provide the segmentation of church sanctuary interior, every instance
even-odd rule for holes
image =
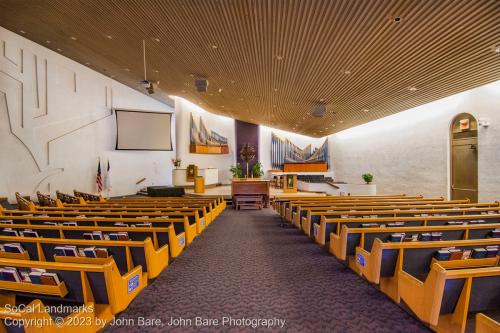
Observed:
[[[0,319],[0,333],[195,332],[500,333],[500,0],[0,0]]]

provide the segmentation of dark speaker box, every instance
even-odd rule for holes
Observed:
[[[155,197],[181,197],[185,195],[185,189],[182,187],[159,186],[149,186],[151,187],[147,187],[148,196]]]

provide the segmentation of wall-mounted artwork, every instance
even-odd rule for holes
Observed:
[[[282,139],[272,132],[271,145],[271,161],[272,169],[294,172],[311,171],[327,171],[328,167],[328,139],[319,147],[318,147],[313,150],[311,145],[301,148],[294,144],[288,139]]]
[[[205,126],[201,117],[199,121],[199,126],[197,126],[191,112],[190,117],[190,153],[209,154],[228,154],[229,152],[228,139],[225,137],[213,131],[207,130]]]

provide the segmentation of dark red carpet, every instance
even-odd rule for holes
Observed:
[[[272,210],[254,211],[235,211],[229,208],[154,281],[138,297],[127,310],[116,318],[117,322],[108,328],[106,332],[215,332],[255,331],[252,325],[259,331],[316,332],[407,332],[430,332],[427,328],[378,291],[309,240],[296,229],[283,229],[277,226],[279,218]],[[210,326],[197,326],[196,317],[219,320]],[[157,319],[156,323],[146,322],[140,318]],[[224,317],[239,321],[223,322]],[[286,320],[282,329],[280,320]],[[257,319],[270,319],[266,323]],[[171,317],[177,320],[171,325]],[[273,325],[270,329],[264,325]]]

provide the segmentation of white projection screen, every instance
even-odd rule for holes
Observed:
[[[116,150],[143,150],[166,151],[172,151],[171,122],[172,113],[164,113],[144,111],[116,110],[117,136]]]

